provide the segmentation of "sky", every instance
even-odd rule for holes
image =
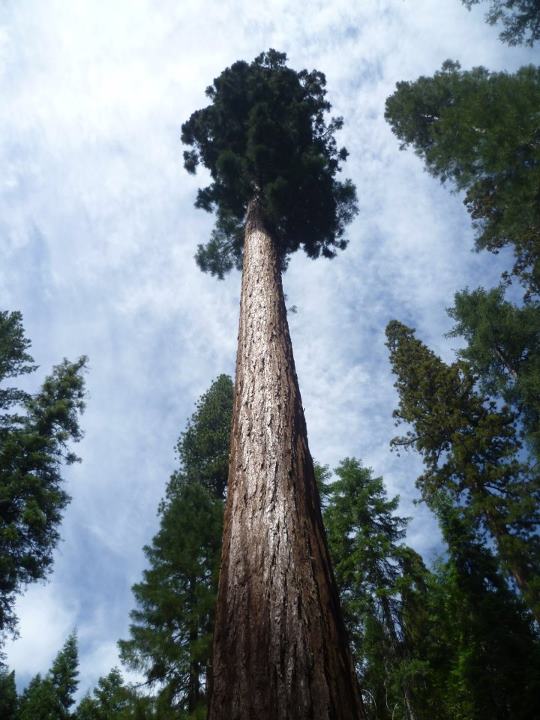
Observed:
[[[140,580],[145,561],[142,549],[158,529],[157,506],[176,461],[173,448],[198,398],[221,372],[234,373],[240,280],[236,270],[222,282],[201,273],[192,259],[197,245],[209,238],[213,217],[193,207],[196,190],[205,180],[204,172],[192,177],[183,170],[180,127],[193,111],[208,104],[203,91],[223,69],[238,59],[250,60],[270,46],[287,53],[291,67],[323,70],[334,113],[346,119],[339,140],[351,151],[343,173],[357,185],[360,213],[348,230],[349,247],[334,260],[311,261],[297,252],[284,277],[287,304],[298,309],[289,319],[312,454],[320,462],[334,467],[343,457],[356,456],[384,478],[389,494],[401,496],[400,514],[412,517],[407,541],[431,561],[441,549],[436,523],[424,506],[414,504],[419,458],[390,452],[396,396],[384,341],[384,327],[393,317],[417,329],[418,336],[449,361],[458,343],[443,336],[452,326],[445,310],[463,287],[494,286],[509,257],[472,253],[473,235],[461,198],[426,174],[413,151],[402,151],[384,120],[384,102],[399,81],[433,74],[447,58],[459,60],[465,69],[480,65],[509,72],[538,59],[533,50],[503,46],[478,5],[471,13],[457,0],[313,0],[305,4],[284,0],[3,0],[0,4],[0,309],[21,311],[36,363],[35,387],[61,358],[89,357],[87,408],[81,422],[86,435],[76,449],[83,462],[65,470],[66,488],[73,498],[61,526],[62,539],[48,584],[31,586],[16,604],[20,637],[6,644],[7,658],[22,688],[36,672],[44,673],[73,628],[79,633],[81,695],[118,662],[116,640],[128,637],[131,585]]]

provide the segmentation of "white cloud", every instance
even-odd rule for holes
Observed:
[[[18,614],[21,619],[19,627],[20,637],[15,641],[7,641],[6,648],[11,666],[16,669],[17,679],[22,678],[26,683],[30,677],[38,673],[45,674],[49,668],[53,659],[61,649],[70,633],[74,630],[78,607],[64,599],[57,586],[51,585],[30,587],[18,602]]]

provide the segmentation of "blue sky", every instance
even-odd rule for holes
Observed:
[[[384,325],[394,317],[416,327],[420,336],[448,360],[457,341],[443,338],[451,325],[445,311],[457,289],[494,284],[507,258],[472,253],[472,230],[460,199],[427,175],[413,152],[401,152],[383,117],[385,100],[397,81],[432,74],[446,58],[459,59],[465,69],[476,65],[512,70],[537,59],[532,50],[502,46],[495,29],[484,24],[482,7],[469,13],[458,0],[316,0],[304,7],[285,0],[13,0],[0,6],[0,158],[3,170],[0,182],[0,289],[3,309],[22,311],[41,378],[55,362],[85,354],[90,358],[85,436],[77,450],[84,462],[66,471],[66,482],[73,499],[65,517],[51,582],[29,588],[17,603],[21,637],[7,645],[8,660],[23,685],[38,671],[43,673],[73,627],[80,635],[82,693],[117,662],[116,640],[127,637],[132,584],[140,579],[144,563],[142,549],[157,529],[156,507],[175,463],[173,447],[196,401],[217,375],[234,369],[240,276],[235,272],[222,283],[200,273],[192,259],[197,244],[208,237],[213,218],[193,208],[195,191],[205,178],[186,175],[181,163],[180,124],[205,102],[204,89],[223,68],[240,58],[249,60],[269,46],[287,52],[292,67],[324,70],[335,113],[346,118],[341,138],[351,154],[344,170],[358,187],[360,214],[349,230],[349,248],[332,262],[294,256],[284,279],[289,304],[299,307],[290,322],[312,453],[320,462],[335,465],[344,456],[357,456],[384,477],[390,493],[402,495],[401,513],[413,516],[408,540],[428,558],[437,551],[438,533],[429,512],[413,504],[419,462],[413,455],[398,457],[388,449],[395,430],[391,416],[396,400],[384,345]]]

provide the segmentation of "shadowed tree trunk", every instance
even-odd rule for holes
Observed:
[[[242,288],[230,464],[214,642],[213,681],[209,712],[209,720],[357,720],[364,717],[361,699],[353,669],[323,529],[320,506],[292,352],[281,280],[280,263],[274,242],[263,226],[254,200],[248,208],[245,236]]]

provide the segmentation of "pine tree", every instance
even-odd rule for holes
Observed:
[[[398,716],[411,720],[435,720],[437,711],[431,703],[424,709],[421,687],[429,670],[418,652],[410,632],[414,624],[418,625],[420,614],[418,610],[426,604],[426,581],[428,572],[418,554],[402,542],[406,532],[407,519],[395,515],[400,498],[387,499],[382,479],[354,459],[345,459],[335,470],[338,479],[322,486],[325,499],[323,515],[347,627],[351,638],[356,667],[363,689],[368,716],[381,720]]]
[[[388,345],[400,403],[393,417],[412,426],[406,435],[393,440],[394,447],[415,448],[423,455],[425,471],[417,482],[424,499],[431,508],[442,492],[459,511],[464,521],[474,528],[478,538],[483,538],[486,532],[496,545],[500,561],[517,585],[536,617],[540,620],[540,589],[538,571],[540,556],[540,543],[537,532],[540,504],[540,481],[535,470],[521,460],[514,414],[505,406],[501,407],[476,391],[476,378],[464,360],[447,365],[415,337],[413,330],[394,320],[387,327]]]
[[[20,698],[18,720],[57,720],[58,705],[52,684],[48,678],[43,678],[38,673],[30,682]]]
[[[490,7],[486,17],[487,22],[493,25],[501,21],[504,29],[500,34],[500,39],[511,45],[525,44],[531,46],[540,38],[540,5],[538,0],[490,0]],[[474,5],[478,4],[483,0],[462,0],[463,4],[470,8]]]
[[[514,74],[490,72],[482,67],[462,72],[458,63],[446,61],[441,70],[432,77],[421,77],[413,82],[399,82],[395,93],[387,100],[385,117],[402,143],[401,148],[411,145],[423,160],[428,171],[443,182],[450,181],[457,190],[465,191],[465,204],[475,224],[477,248],[496,252],[509,244],[515,252],[514,272],[531,296],[540,292],[540,204],[537,199],[540,183],[540,145],[537,113],[540,102],[540,68],[532,66],[523,67]]]
[[[76,720],[138,720],[146,720],[146,716],[150,720],[151,715],[148,711],[148,702],[141,698],[130,688],[126,686],[120,672],[117,668],[113,668],[107,676],[100,678],[91,696],[87,694],[81,701],[74,716]]]
[[[162,715],[168,711],[183,712],[190,717],[199,716],[206,706],[213,623],[222,528],[223,504],[222,496],[226,485],[233,387],[229,376],[221,375],[201,398],[185,432],[181,435],[177,447],[181,468],[171,477],[166,490],[166,495],[159,508],[160,529],[145,551],[149,564],[142,581],[133,587],[137,607],[131,614],[130,639],[119,643],[122,660],[132,668],[144,673],[149,684],[158,688],[157,702]]]
[[[69,720],[71,716],[71,709],[75,701],[75,694],[78,684],[78,656],[76,635],[72,634],[68,638],[62,649],[56,656],[46,677],[42,678],[40,674],[36,675],[31,681],[21,697],[18,720]]]
[[[48,678],[52,686],[57,699],[58,713],[58,720],[68,720],[70,717],[70,710],[75,701],[74,696],[78,686],[78,655],[77,638],[74,632],[68,638],[62,649],[58,654],[54,660],[48,675]]]
[[[0,717],[3,720],[16,720],[17,716],[18,702],[15,680],[15,671],[9,672],[7,668],[2,666],[0,661]]]
[[[489,291],[480,288],[471,292],[466,290],[456,294],[454,305],[448,312],[456,322],[450,337],[463,337],[468,344],[458,352],[458,357],[464,359],[478,378],[481,391],[487,395],[500,399],[516,412],[524,441],[540,461],[540,332],[540,303],[531,301],[522,307],[517,306],[504,299],[504,288],[496,288]]]
[[[362,711],[324,535],[318,495],[288,329],[281,279],[288,256],[302,245],[309,257],[330,256],[345,246],[344,229],[356,211],[354,186],[335,177],[348,153],[337,147],[334,135],[342,119],[325,120],[330,107],[326,97],[324,74],[288,69],[285,55],[271,50],[249,63],[237,62],[222,73],[206,91],[211,104],[193,114],[182,128],[182,141],[193,148],[184,154],[186,170],[194,172],[199,162],[209,169],[213,183],[199,191],[196,206],[218,213],[216,227],[207,246],[200,246],[197,258],[201,268],[220,276],[241,262],[243,271],[230,467],[213,652],[213,682],[209,719],[332,718],[339,720],[358,718]]]
[[[185,431],[180,437],[176,448],[183,474],[187,481],[195,481],[206,487],[212,495],[224,499],[228,473],[228,461],[233,398],[233,383],[228,375],[222,374],[213,383],[210,389],[198,400],[196,410]]]
[[[26,584],[45,578],[52,564],[52,552],[59,539],[58,527],[64,510],[70,499],[62,486],[61,470],[64,463],[69,464],[79,459],[68,449],[70,441],[77,442],[82,436],[77,419],[83,410],[84,383],[82,375],[86,361],[84,357],[73,364],[65,360],[54,369],[37,394],[32,395],[15,387],[1,387],[0,393],[0,633],[15,630],[16,619],[13,609],[16,596]],[[30,341],[25,337],[20,313],[0,312],[0,382],[4,384],[11,379],[33,372],[36,368],[28,351]]]

